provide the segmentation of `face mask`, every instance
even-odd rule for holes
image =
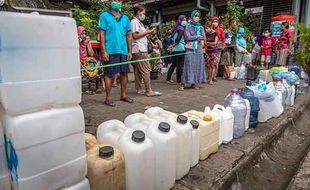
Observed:
[[[113,1],[111,4],[111,8],[116,11],[120,11],[122,7],[122,4],[118,2]]]
[[[195,16],[193,20],[194,20],[195,23],[199,22],[200,18]]]
[[[182,20],[181,25],[185,27],[187,25],[187,21],[183,21]]]
[[[264,33],[265,38],[266,37],[269,37],[270,34],[268,33]]]
[[[144,21],[146,16],[144,15],[140,15],[139,18],[140,21]]]
[[[5,1],[6,0],[0,0],[0,6],[3,6]]]
[[[87,39],[87,35],[85,34],[81,34],[80,36],[81,40],[86,40]]]
[[[216,22],[214,22],[213,25],[214,27],[218,27],[218,23]]]
[[[243,33],[237,33],[237,37],[240,38],[242,38],[243,37]]]

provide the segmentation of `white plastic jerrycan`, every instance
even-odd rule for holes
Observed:
[[[292,92],[290,105],[293,106],[294,106],[295,102],[296,91],[295,86],[291,86],[292,88]]]
[[[204,160],[209,157],[209,155],[218,151],[219,133],[220,122],[218,118],[213,115],[207,114],[203,113],[205,112],[200,112],[192,110],[185,113],[183,113],[191,119],[192,119],[196,120],[199,124],[199,132],[200,136],[199,149],[199,158],[200,160]]]
[[[9,190],[11,189],[10,182],[10,175],[8,170],[6,157],[5,148],[3,128],[1,122],[0,123],[0,189],[3,190]]]
[[[199,122],[195,120],[191,120],[190,123],[192,126],[192,144],[191,161],[191,167],[193,167],[197,165],[199,161],[200,145],[200,135]]]
[[[245,119],[245,131],[247,131],[249,127],[250,119],[250,115],[251,109],[250,102],[246,99],[244,99],[244,100],[246,104],[247,109],[247,113]]]
[[[214,119],[218,122],[219,128],[219,138],[218,145],[221,145],[222,143],[221,132],[220,128],[223,124],[223,119],[221,115],[220,113],[219,115],[219,113],[212,110],[211,109],[210,107],[206,106],[204,110],[204,114],[207,115],[213,116],[212,117],[212,119]]]
[[[119,148],[123,151],[125,159],[126,175],[126,190],[155,190],[155,149],[150,139],[146,137],[144,131],[138,130],[128,129],[121,136],[119,140]]]
[[[234,116],[230,107],[226,107],[226,109],[224,106],[217,104],[213,107],[213,112],[218,113],[218,115],[220,115],[222,119],[220,120],[222,121],[221,123],[219,135],[222,142],[222,143],[226,144],[232,141],[233,137],[233,132]]]
[[[89,182],[87,178],[84,179],[84,180],[78,183],[66,188],[60,189],[63,190],[90,190],[90,187]]]
[[[137,113],[130,115],[126,118],[124,122],[127,127],[138,130],[141,130],[145,132],[148,138],[150,138],[153,143],[155,150],[155,190],[167,190],[171,189],[174,185],[176,177],[176,143],[177,137],[175,133],[171,128],[169,124],[165,122],[159,122],[156,120],[150,118],[144,114],[140,113]]]
[[[118,120],[111,120],[101,123],[97,129],[97,140],[99,144],[109,144],[116,147],[120,149],[118,139],[119,141],[120,136],[128,129],[126,127],[125,129],[125,124],[122,122]]]
[[[177,153],[176,152],[177,161],[176,159],[177,164],[176,171],[176,180],[180,179],[186,175],[189,171],[191,164],[191,160],[192,138],[192,127],[190,123],[189,124],[188,119],[186,116],[182,115],[178,115],[174,113],[170,112],[158,107],[154,107],[144,111],[147,116],[160,122],[166,122],[171,126],[172,130],[176,133],[177,139],[177,145],[176,149]]]

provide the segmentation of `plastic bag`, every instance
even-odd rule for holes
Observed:
[[[237,67],[237,73],[236,78],[242,80],[246,79],[246,74],[247,70],[245,66],[244,65],[243,63],[240,67]]]

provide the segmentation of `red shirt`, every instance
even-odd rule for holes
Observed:
[[[261,47],[262,47],[261,51],[261,55],[270,56],[272,55],[272,51],[274,44],[274,39],[271,37],[263,37],[263,41]],[[267,49],[265,48],[268,47]]]
[[[218,35],[219,39],[219,43],[221,43],[222,49],[225,49],[226,45],[226,41],[225,34],[224,30],[220,27],[219,26],[215,29]]]

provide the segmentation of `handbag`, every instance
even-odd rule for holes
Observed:
[[[150,39],[151,38],[147,38],[147,48],[148,54],[151,54],[153,51],[153,45]]]

